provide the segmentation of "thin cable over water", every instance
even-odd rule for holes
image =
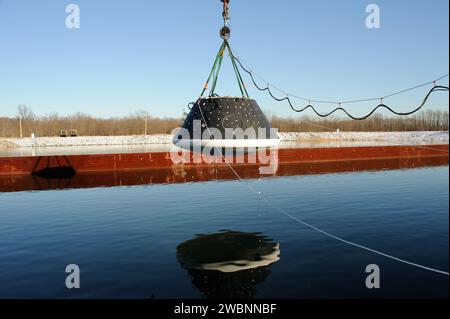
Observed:
[[[295,221],[328,237],[336,240],[351,246],[359,248],[363,250],[371,252],[376,254],[411,266],[443,275],[449,276],[449,272],[444,271],[416,263],[403,259],[394,256],[368,247],[339,237],[317,227],[291,215],[283,209],[275,205],[266,197],[261,192],[256,189],[247,181],[241,178],[239,174],[236,171],[226,159],[219,147],[215,147],[226,164],[240,182],[245,183],[247,188],[259,196],[269,205],[286,216]],[[201,107],[199,107],[200,113],[210,136],[213,136],[208,126]]]

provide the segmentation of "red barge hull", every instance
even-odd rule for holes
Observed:
[[[205,158],[197,164],[191,152],[185,163],[174,164],[168,151],[160,153],[135,153],[119,154],[48,156],[24,157],[6,157],[0,158],[0,176],[23,175],[31,175],[48,169],[69,168],[78,173],[144,170],[155,169],[216,167],[217,166],[227,166],[219,157],[215,158],[217,162],[211,163],[211,158]],[[420,146],[398,146],[364,147],[320,148],[310,148],[280,149],[272,153],[278,165],[293,163],[303,163],[336,162],[360,160],[389,159],[414,158],[440,157],[448,158],[449,145],[422,145]],[[233,164],[233,166],[252,165],[266,166],[266,164],[258,162],[249,165],[249,155],[231,157],[226,160],[231,163],[242,162],[244,164]]]
[[[0,175],[0,192],[15,192],[37,190],[69,189],[107,187],[166,184],[175,184],[221,180],[233,180],[237,177],[227,166],[208,167],[204,166],[185,168],[168,168],[140,170],[93,172],[76,174],[72,177],[47,178],[31,175]],[[389,170],[408,169],[426,167],[448,166],[448,157],[433,157],[359,160],[301,163],[290,163],[280,164],[274,176],[278,177],[355,172]],[[260,178],[259,165],[243,165],[233,168],[242,179]]]

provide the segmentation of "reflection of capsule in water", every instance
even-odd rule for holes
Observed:
[[[198,235],[193,239],[180,244],[177,248],[177,257],[182,267],[188,271],[193,283],[201,292],[204,298],[218,298],[247,299],[255,297],[257,291],[256,285],[263,282],[271,273],[267,266],[279,260],[279,244],[264,236],[259,233],[247,233],[228,231],[224,231],[219,233],[206,235]]]

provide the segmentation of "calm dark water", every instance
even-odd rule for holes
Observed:
[[[191,298],[214,297],[295,298],[367,298],[448,297],[449,282],[447,276],[412,267],[338,242],[295,222],[269,207],[242,183],[234,181],[216,181],[203,183],[8,193],[0,193],[0,298],[80,298],[118,297],[123,298]],[[411,261],[447,271],[449,262],[449,167],[403,170],[274,178],[249,181],[253,186],[261,191],[275,204],[297,217],[336,235]],[[65,266],[76,263],[81,268],[81,289],[68,290],[65,285]],[[377,264],[381,270],[381,289],[369,290],[365,285],[367,264]]]

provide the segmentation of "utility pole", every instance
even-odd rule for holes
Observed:
[[[23,138],[22,121],[22,116],[23,115],[19,114],[19,132],[20,138]]]
[[[145,113],[145,124],[144,135],[147,135],[148,129],[148,113]]]

